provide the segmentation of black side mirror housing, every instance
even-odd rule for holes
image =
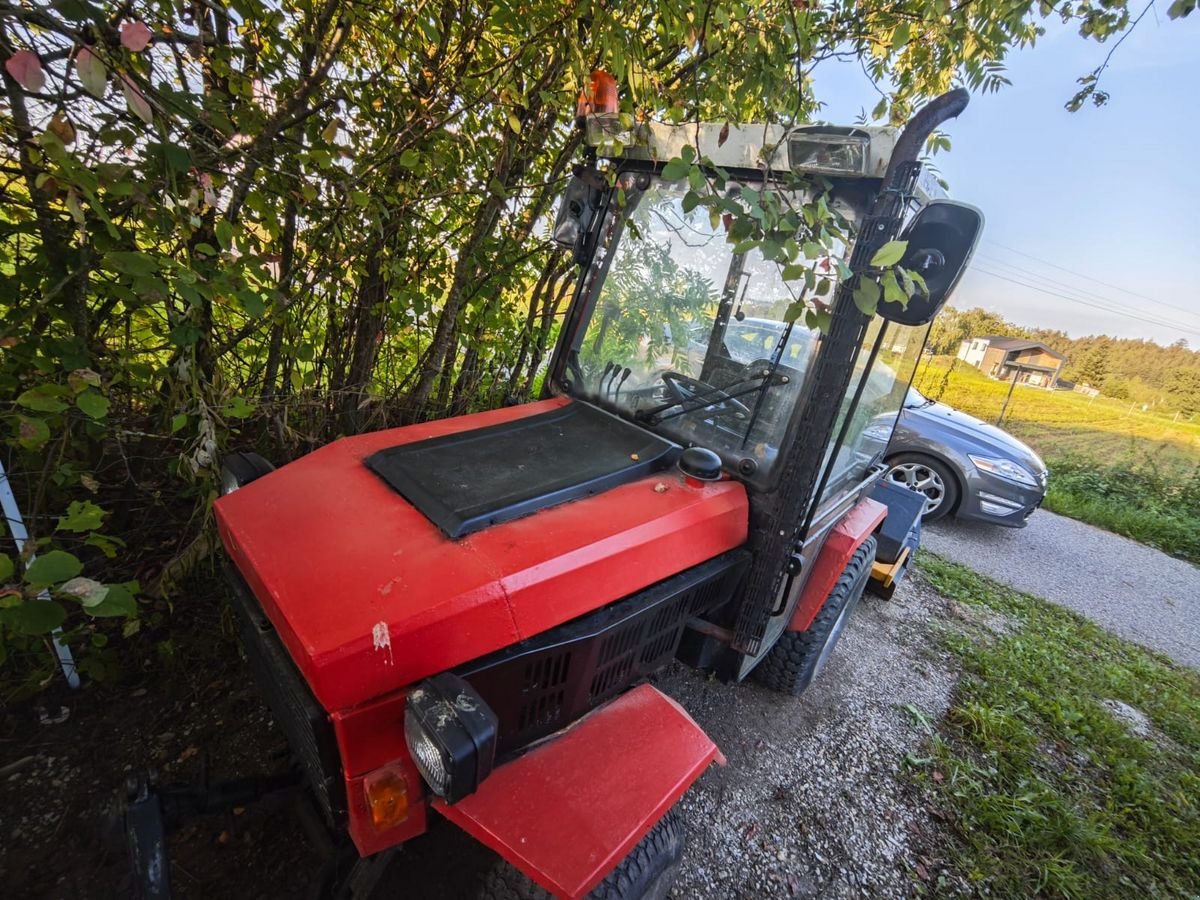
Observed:
[[[878,312],[886,320],[906,325],[923,325],[931,321],[945,304],[967,268],[982,230],[984,221],[982,211],[970,205],[950,200],[936,200],[929,203],[917,213],[899,239],[909,242],[900,266],[919,274],[925,279],[927,292],[916,291],[905,306],[895,302],[879,302]]]
[[[599,204],[599,194],[602,182],[598,173],[593,169],[578,167],[568,183],[557,212],[550,238],[559,246],[573,250],[576,261],[582,261],[588,236]]]

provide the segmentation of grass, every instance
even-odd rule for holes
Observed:
[[[1021,594],[927,553],[920,566],[937,591],[966,605],[1004,616],[1010,628],[986,638],[949,626],[943,640],[966,671],[932,747],[922,778],[954,825],[955,843],[947,849],[951,867],[982,893],[1004,897],[1196,897],[1200,887],[1200,677],[1160,656],[1117,638],[1076,615],[1030,595]],[[1146,737],[1136,737],[1104,704],[1115,699],[1145,713],[1154,730]]]
[[[1044,458],[1051,472],[1046,508],[1131,538],[1200,565],[1200,422],[1176,421],[1174,414],[1132,408],[1128,402],[1020,386],[1014,390],[1002,427],[1029,444]],[[971,366],[940,356],[922,365],[913,384],[923,393],[994,424],[1005,401],[1009,385],[988,378]]]

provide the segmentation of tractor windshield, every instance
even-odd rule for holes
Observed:
[[[819,333],[799,321],[790,326],[785,320],[786,309],[799,298],[800,285],[782,280],[780,264],[764,259],[758,250],[737,255],[720,220],[714,225],[706,208],[683,211],[687,186],[654,180],[631,212],[616,246],[608,248],[607,271],[577,349],[576,394],[610,408],[678,442],[708,447],[745,473],[766,472],[773,464],[818,344]]]

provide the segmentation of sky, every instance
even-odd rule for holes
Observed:
[[[1200,13],[1175,22],[1166,18],[1165,5],[1147,15],[1116,51],[1100,86],[1112,95],[1106,106],[1068,113],[1063,106],[1077,91],[1076,79],[1098,66],[1112,45],[1081,39],[1073,30],[1057,27],[1031,49],[1010,55],[1007,75],[1013,84],[995,94],[974,94],[965,114],[945,127],[954,147],[933,160],[949,183],[951,196],[982,208],[987,222],[973,264],[950,302],[960,308],[985,307],[1020,325],[1060,329],[1075,337],[1090,334],[1148,338],[1166,345],[1181,338],[1200,350],[1200,98]],[[823,119],[848,123],[878,100],[877,92],[855,63],[827,63],[814,72],[816,95],[827,103]]]

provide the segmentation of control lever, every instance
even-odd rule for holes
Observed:
[[[620,380],[617,384],[613,402],[619,402],[620,391],[625,381],[631,374],[631,370],[629,367],[625,367],[620,377]]]
[[[604,396],[604,384],[605,380],[609,375],[613,368],[613,364],[610,360],[606,365],[598,380],[598,385],[597,392],[602,396]]]

